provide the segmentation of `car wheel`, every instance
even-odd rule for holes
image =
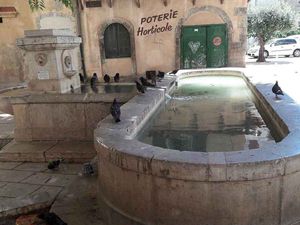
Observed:
[[[285,55],[285,57],[289,57],[291,55]]]
[[[295,57],[299,57],[300,55],[300,49],[296,49],[295,51],[294,49],[293,56]]]
[[[268,51],[265,50],[264,52],[264,56],[266,59],[269,55]]]

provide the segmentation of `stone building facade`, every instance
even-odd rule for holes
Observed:
[[[227,66],[236,66],[241,67],[245,65],[244,59],[246,46],[247,24],[247,0],[212,0],[208,1],[194,0],[113,0],[86,0],[81,11],[81,22],[86,70],[89,75],[95,72],[102,75],[107,73],[112,75],[118,72],[122,75],[144,74],[146,70],[156,70],[168,71],[181,68],[220,67]],[[123,49],[112,49],[121,44],[127,47]],[[219,51],[221,45],[223,50]],[[216,50],[217,54],[213,54]]]
[[[22,81],[27,79],[22,60],[24,52],[16,47],[16,39],[24,36],[24,30],[69,28],[82,37],[83,41],[83,58],[86,74],[90,76],[95,72],[102,77],[106,73],[112,75],[118,72],[123,76],[132,76],[144,74],[146,70],[157,70],[168,71],[181,68],[192,68],[213,67],[234,66],[243,67],[246,47],[247,21],[247,0],[150,0],[74,0],[75,11],[68,10],[55,0],[45,0],[46,8],[42,11],[32,12],[28,5],[28,1],[12,0],[0,0],[0,82]]]

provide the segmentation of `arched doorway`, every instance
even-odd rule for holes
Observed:
[[[187,69],[191,68],[220,67],[226,66],[231,63],[228,55],[230,55],[232,40],[232,23],[229,16],[220,8],[211,6],[205,6],[201,7],[193,8],[188,12],[186,17],[180,20],[176,28],[176,56],[175,63],[178,68],[183,68]]]
[[[102,74],[111,74],[120,73],[121,76],[128,76],[136,74],[136,65],[135,46],[133,28],[132,24],[129,23],[120,19],[115,19],[108,22],[101,26],[100,33],[100,49],[102,69]]]

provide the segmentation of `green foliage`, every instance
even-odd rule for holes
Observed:
[[[45,8],[45,4],[44,0],[28,0],[29,5],[32,11],[39,10],[44,10]],[[73,7],[72,0],[54,0],[60,2],[66,7],[69,8],[73,11]]]
[[[291,7],[283,1],[278,1],[278,3],[271,6],[263,7],[257,7],[249,10],[248,15],[248,36],[253,37],[261,37],[265,43],[276,35],[276,32],[283,32],[292,28],[294,21],[294,16],[292,16],[297,14],[292,11]]]

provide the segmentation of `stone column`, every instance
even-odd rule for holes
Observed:
[[[25,71],[29,80],[28,87],[33,91],[44,91],[58,93],[62,93],[69,92],[72,84],[74,89],[79,88],[80,86],[80,82],[78,74],[78,62],[77,49],[81,42],[81,38],[76,36],[71,30],[65,29],[46,29],[42,30],[31,30],[25,31],[25,37],[16,40],[17,46],[26,51],[24,62],[25,62]]]

